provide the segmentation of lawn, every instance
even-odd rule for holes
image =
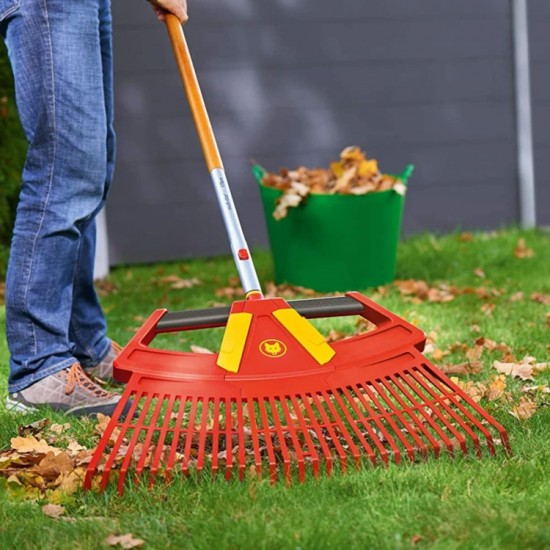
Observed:
[[[148,489],[141,485],[131,486],[121,498],[111,486],[104,493],[75,491],[76,482],[68,491],[32,489],[0,478],[0,548],[107,548],[109,535],[130,535],[120,543],[143,540],[142,548],[396,548],[499,548],[550,548],[550,392],[550,369],[540,365],[550,360],[550,233],[542,231],[523,231],[512,228],[489,233],[457,233],[441,236],[425,235],[408,238],[399,248],[396,284],[362,291],[380,304],[420,327],[428,334],[427,356],[443,367],[460,365],[456,379],[468,392],[482,394],[480,403],[508,430],[513,452],[509,457],[498,447],[496,456],[478,459],[471,455],[375,468],[366,465],[356,470],[286,486],[252,476],[243,482],[207,478],[175,479],[171,484]],[[119,267],[98,286],[109,321],[111,337],[124,344],[152,311],[159,306],[174,310],[229,304],[238,284],[230,257],[148,266]],[[97,440],[95,421],[76,420],[46,410],[27,415],[9,415],[3,407],[6,388],[8,355],[4,338],[0,339],[0,451],[8,451],[19,427],[46,418],[56,425],[70,424],[52,444],[61,447],[77,443],[89,449]],[[215,350],[223,334],[221,329],[163,335],[158,345],[187,350],[193,345]],[[271,257],[267,252],[258,251],[255,257],[261,281],[272,281]],[[352,320],[326,319],[315,322],[327,335],[334,326],[343,333],[353,330]],[[49,502],[64,506],[58,519],[46,515],[42,507]],[[498,362],[516,366],[510,375],[497,373]],[[295,289],[279,288],[279,293],[302,297]],[[464,365],[476,366],[474,374],[463,374]],[[514,377],[516,371],[533,380]]]

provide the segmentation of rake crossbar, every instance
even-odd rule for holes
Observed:
[[[335,355],[326,365],[319,365],[269,313],[256,313],[248,336],[241,371],[232,375],[216,366],[217,355],[161,350],[149,346],[157,335],[177,328],[161,321],[169,314],[164,310],[155,311],[116,360],[115,375],[128,384],[88,468],[84,487],[92,488],[95,478],[103,490],[114,472],[118,474],[118,490],[122,493],[129,471],[136,480],[146,476],[151,484],[157,479],[168,480],[175,473],[222,472],[226,478],[236,475],[239,479],[268,472],[270,479],[305,480],[308,470],[314,477],[338,467],[343,472],[351,465],[400,463],[404,458],[415,461],[443,455],[495,453],[498,446],[510,453],[507,434],[501,425],[421,354],[426,338],[422,331],[358,293],[348,293],[342,301],[332,302],[331,316],[356,314],[376,325],[375,330],[332,343]],[[279,298],[244,302],[259,311],[269,305],[278,308],[287,303]],[[133,404],[125,420],[120,416],[127,403]],[[172,323],[187,316],[176,313],[170,317]],[[323,308],[323,298],[309,309]],[[339,312],[334,303],[344,306]]]

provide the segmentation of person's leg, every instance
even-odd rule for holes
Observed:
[[[75,345],[68,336],[73,306],[74,282],[92,255],[93,241],[87,234],[105,197],[107,176],[107,122],[100,34],[100,0],[69,2],[65,0],[21,0],[21,6],[3,27],[16,85],[17,102],[21,121],[29,143],[9,262],[6,289],[6,332],[11,356],[9,391],[16,392],[75,363]],[[109,342],[98,337],[92,345],[98,352],[104,352]],[[94,323],[104,324],[99,307],[94,314],[102,318]]]
[[[93,269],[95,253],[96,231],[94,219],[83,232],[73,292],[73,306],[70,324],[70,339],[75,345],[75,355],[86,370],[106,360],[109,364],[98,376],[112,369],[112,360],[116,354],[110,341],[106,337],[106,323],[93,283]],[[101,53],[101,61],[106,122],[106,175],[103,200],[100,207],[104,204],[113,177],[115,157],[115,134],[113,125],[114,113],[112,44],[112,22],[110,0],[99,0],[99,41]]]

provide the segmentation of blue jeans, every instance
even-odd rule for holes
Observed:
[[[113,110],[112,56],[110,0],[0,0],[0,31],[7,47],[14,76],[18,111],[29,146],[22,176],[22,184],[14,229],[6,283],[6,332],[10,356],[9,392],[16,392],[78,361],[85,367],[99,363],[109,351],[111,342],[106,336],[106,322],[93,285],[93,270],[95,250],[95,217],[102,207],[113,175],[115,140],[112,124]]]

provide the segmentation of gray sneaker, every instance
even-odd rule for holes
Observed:
[[[40,380],[21,391],[9,394],[6,403],[6,408],[11,411],[24,412],[35,410],[38,406],[46,405],[54,410],[61,411],[77,416],[86,416],[100,413],[111,416],[116,408],[121,396],[115,393],[107,392],[89,378],[78,363],[74,363],[72,366]]]
[[[86,373],[101,382],[107,382],[111,384],[120,384],[120,382],[116,381],[113,376],[113,362],[123,349],[119,344],[113,341],[108,353],[102,361],[97,365],[93,367],[89,367],[84,369]]]

